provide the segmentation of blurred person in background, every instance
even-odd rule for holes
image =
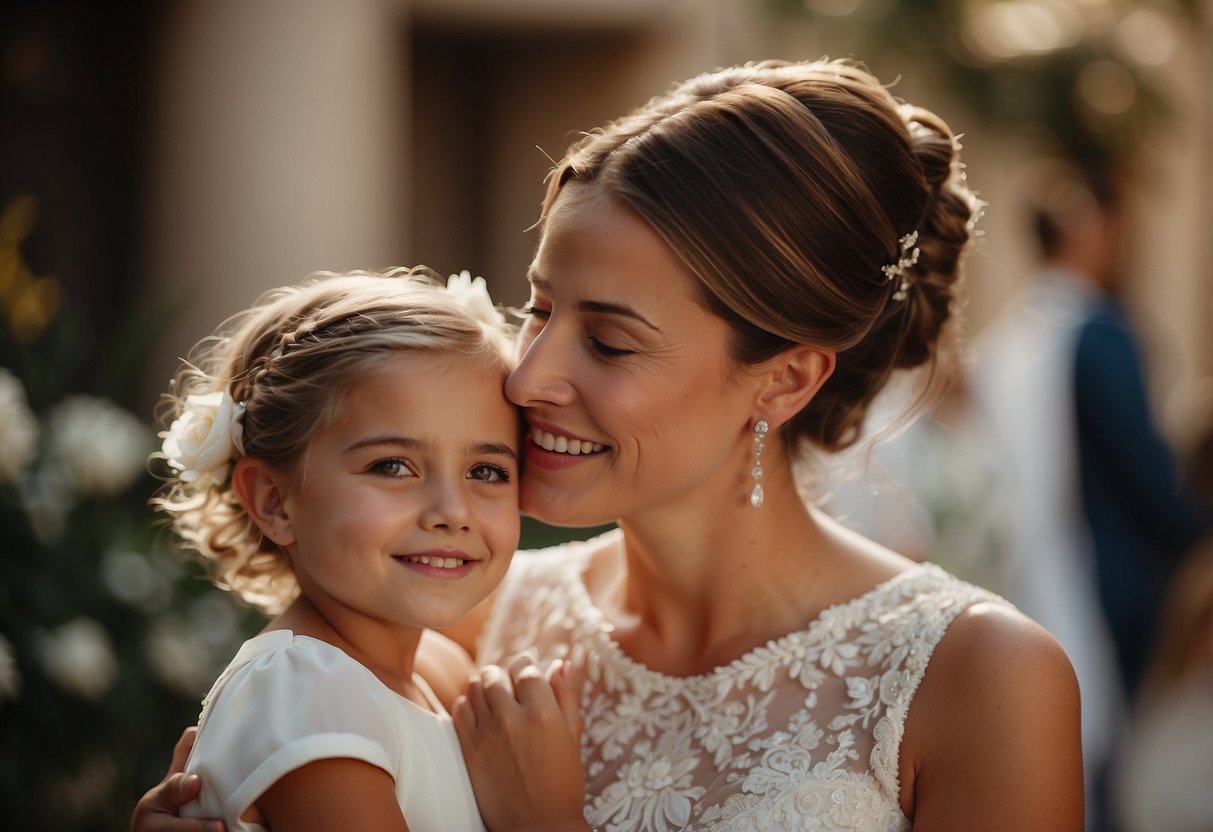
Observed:
[[[1030,282],[980,340],[972,384],[999,451],[1008,499],[1009,536],[1002,589],[1013,602],[1052,631],[1069,653],[1079,677],[1083,700],[1083,738],[1091,804],[1087,828],[1109,828],[1100,785],[1123,717],[1140,684],[1153,641],[1163,587],[1175,559],[1197,541],[1208,527],[1182,488],[1177,466],[1151,415],[1139,351],[1117,296],[1123,227],[1121,198],[1108,171],[1057,162],[1042,167],[1030,212],[1044,260]]]
[[[1206,538],[1181,564],[1172,579],[1152,658],[1124,741],[1118,751],[1114,793],[1122,832],[1198,832],[1213,829],[1213,801],[1208,798],[1207,787],[1213,780],[1213,538]],[[1206,507],[1213,505],[1213,421],[1209,422],[1191,457],[1188,484]]]
[[[1213,828],[1213,803],[1207,789],[1213,781],[1213,540],[1193,551],[1176,572],[1160,627],[1158,645],[1125,739],[1118,753],[1114,790],[1118,819],[1124,832],[1202,832]]]

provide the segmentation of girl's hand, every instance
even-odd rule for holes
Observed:
[[[487,666],[471,679],[465,693],[456,700],[453,716],[481,813],[488,829],[521,832],[528,830],[589,830],[583,815],[584,785],[579,738],[581,729],[577,699],[567,677],[567,664],[555,663],[546,677],[528,656],[515,658],[507,668]]]
[[[201,790],[201,780],[196,775],[184,773],[185,762],[196,738],[197,730],[195,726],[186,730],[175,745],[169,769],[164,780],[150,790],[139,800],[132,814],[131,825],[132,832],[224,832],[227,826],[218,820],[183,819],[178,816],[180,807],[196,798]]]

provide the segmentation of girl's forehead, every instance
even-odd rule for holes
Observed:
[[[474,425],[484,425],[486,419],[513,419],[518,409],[505,398],[504,387],[509,370],[505,362],[493,353],[470,353],[455,351],[410,350],[386,354],[384,360],[347,382],[338,406],[339,421],[431,421],[435,413],[451,430]]]

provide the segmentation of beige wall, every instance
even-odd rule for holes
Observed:
[[[401,154],[408,141],[405,119],[408,89],[396,21],[400,11],[388,0],[181,0],[167,14],[155,76],[157,117],[154,127],[146,277],[150,284],[186,302],[152,373],[155,390],[172,371],[173,361],[223,318],[252,302],[263,289],[295,281],[311,271],[391,265],[408,253],[402,247],[406,185]]]

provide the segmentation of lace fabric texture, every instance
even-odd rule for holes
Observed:
[[[581,579],[595,541],[518,555],[503,586],[478,652],[481,662],[501,662],[527,649],[537,653],[540,664],[563,658],[584,674],[582,755],[587,775],[586,818],[595,829],[610,832],[671,832],[678,830],[864,830],[887,832],[911,828],[899,805],[898,755],[907,711],[934,648],[955,616],[976,602],[1003,600],[928,563],[912,568],[851,601],[827,609],[805,629],[776,639],[709,673],[684,679],[657,673],[630,659],[611,638],[610,626],[592,603]]]

